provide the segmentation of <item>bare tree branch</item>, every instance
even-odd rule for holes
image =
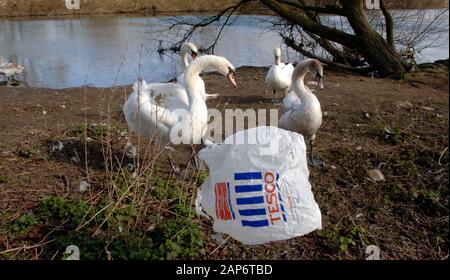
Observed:
[[[395,49],[397,26],[383,0],[381,4],[384,20],[379,16],[379,22],[381,26],[386,25],[386,40],[384,36],[384,27],[379,28],[368,20],[368,13],[364,8],[364,0],[317,0],[315,4],[308,4],[303,0],[240,0],[234,5],[223,10],[217,15],[199,19],[195,22],[186,20],[176,22],[171,28],[178,26],[188,26],[187,30],[178,44],[178,47],[192,36],[197,30],[219,21],[218,34],[206,50],[213,50],[225,27],[232,24],[232,16],[245,4],[251,2],[260,3],[278,15],[277,19],[272,21],[272,28],[277,31],[287,45],[305,56],[316,58],[334,67],[360,73],[376,72],[380,76],[390,76],[398,79],[402,78],[404,73],[410,69],[411,65],[403,59],[399,52]],[[336,24],[336,18],[330,19],[324,18],[320,14],[337,15],[337,22],[341,24]],[[422,33],[410,40],[416,42],[422,38]]]
[[[358,48],[358,44],[357,40],[355,36],[339,30],[335,28],[332,28],[318,24],[307,17],[301,14],[290,6],[282,4],[275,0],[261,0],[261,2],[276,13],[283,18],[287,19],[292,22],[301,26],[305,30],[313,33],[324,38],[341,44],[347,46],[351,48]]]
[[[305,56],[311,58],[316,59],[327,65],[332,67],[335,68],[347,71],[349,71],[361,74],[367,74],[373,71],[373,68],[369,66],[365,67],[354,67],[335,62],[329,59],[317,56],[305,50],[302,46],[295,43],[293,39],[287,38],[283,38],[284,43],[291,48],[299,52]]]
[[[299,1],[300,3],[295,2],[288,0],[277,0],[279,3],[291,6],[295,8],[300,9],[306,11],[311,11],[326,14],[331,14],[340,15],[344,16],[345,14],[343,10],[335,6],[329,5],[328,5],[324,7],[316,6],[312,6],[304,4],[303,1]]]
[[[380,7],[385,19],[386,25],[386,29],[387,43],[393,48],[395,48],[394,41],[394,22],[392,16],[388,10],[385,4],[385,2],[384,0],[380,0]]]
[[[227,17],[224,24],[222,24],[218,34],[217,34],[213,43],[202,51],[206,52],[212,50],[213,50],[225,27],[230,24],[230,19],[232,15],[244,5],[250,2],[254,2],[256,0],[241,0],[240,2],[223,10],[217,14],[213,16],[207,17],[197,22],[192,22],[182,19],[174,18],[171,20],[173,23],[167,30],[171,30],[177,27],[183,26],[187,26],[189,27],[180,40],[167,49],[168,48],[160,47],[158,50],[159,53],[164,53],[169,49],[176,52],[180,50],[181,45],[190,39],[195,32],[199,29],[210,25],[221,20],[225,16]]]

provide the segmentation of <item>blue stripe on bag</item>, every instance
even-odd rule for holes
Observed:
[[[247,227],[265,227],[269,226],[269,224],[268,220],[264,220],[252,221],[242,220],[242,226]]]
[[[254,173],[236,173],[235,176],[235,180],[253,180],[262,179],[262,174],[261,172],[258,172]]]
[[[235,186],[235,189],[236,193],[254,192],[258,192],[263,190],[263,186],[261,184],[259,185],[241,185]]]
[[[243,210],[239,210],[239,214],[242,216],[253,216],[266,215],[266,210],[264,209],[247,209]]]
[[[262,196],[256,196],[258,197],[241,198],[237,198],[236,201],[238,205],[256,204],[263,204],[264,202],[264,197]]]

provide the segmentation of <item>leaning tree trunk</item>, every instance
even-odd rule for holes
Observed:
[[[385,19],[386,27],[386,32],[387,42],[391,47],[395,48],[394,41],[394,22],[392,16],[387,8],[384,0],[380,0],[380,7]]]
[[[366,59],[381,76],[391,76],[398,79],[402,78],[407,69],[407,65],[401,58],[392,46],[379,34],[372,28],[363,11],[363,0],[339,0],[341,7],[330,5],[324,7],[310,6],[301,4],[302,0],[297,2],[288,0],[259,0],[265,5],[281,17],[290,21],[302,27],[304,31],[314,34],[326,40],[332,41],[359,53]],[[323,13],[339,15],[347,18],[355,34],[350,34],[343,31],[328,27],[312,20],[301,13],[309,10],[319,13]]]
[[[382,76],[387,76],[391,75],[395,78],[400,79],[406,71],[406,65],[391,45],[378,33],[371,27],[364,14],[363,11],[362,1],[356,0],[340,0],[343,9],[359,43],[358,51],[379,71]]]

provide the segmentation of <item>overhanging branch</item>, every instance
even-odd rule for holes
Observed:
[[[329,59],[317,56],[307,51],[297,44],[290,38],[283,37],[283,40],[286,45],[295,50],[299,52],[305,56],[311,58],[316,59],[320,61],[328,66],[330,66],[334,68],[340,69],[361,74],[367,74],[373,71],[373,68],[369,66],[365,67],[354,67],[335,62]]]
[[[326,39],[346,46],[353,49],[358,49],[358,44],[357,40],[355,36],[342,31],[335,28],[332,28],[318,24],[307,17],[303,15],[299,14],[298,9],[292,9],[292,6],[287,5],[275,0],[262,0],[260,1],[270,9],[275,12],[280,16],[294,23],[299,25],[306,31],[313,33]]]
[[[315,12],[326,14],[332,14],[344,16],[344,12],[343,10],[339,8],[334,6],[328,5],[324,7],[307,5],[302,3],[299,3],[288,0],[276,0],[279,2],[286,5],[292,6],[292,7],[306,11],[310,11]]]

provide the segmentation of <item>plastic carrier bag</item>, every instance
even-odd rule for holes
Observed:
[[[213,228],[215,232],[224,233],[245,244],[250,245],[264,244],[273,241],[284,240],[307,234],[322,227],[320,210],[314,198],[309,181],[309,174],[306,158],[306,146],[302,135],[274,127],[260,127],[240,132],[227,138],[224,144],[216,145],[202,150],[199,155],[201,159],[205,161],[210,170],[210,175],[206,182],[199,188],[196,204],[197,212],[202,215],[206,214],[214,220]]]

